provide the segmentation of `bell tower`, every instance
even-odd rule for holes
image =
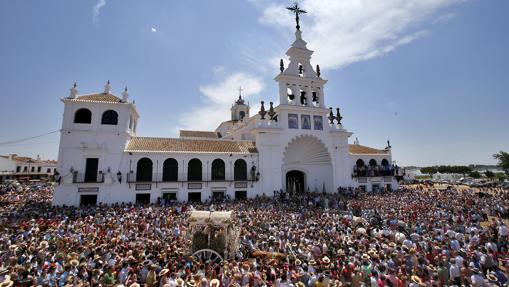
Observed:
[[[303,10],[301,10],[296,3],[294,6],[286,8],[296,14],[296,24],[295,40],[285,54],[289,57],[289,63],[286,67],[282,58],[280,61],[280,74],[274,79],[279,83],[280,105],[292,105],[325,108],[323,86],[327,81],[321,78],[320,70],[318,64],[314,70],[310,62],[313,51],[307,48],[307,44],[302,38],[302,33],[299,22],[299,14],[307,12]]]
[[[240,86],[238,90],[239,92],[238,99],[235,101],[231,108],[231,120],[234,121],[241,121],[245,118],[249,118],[249,112],[250,108],[249,104],[246,105],[244,100],[242,97],[242,90],[243,90]]]

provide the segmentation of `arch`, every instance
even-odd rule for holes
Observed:
[[[153,167],[153,163],[151,159],[145,157],[138,160],[137,164],[136,179],[137,182],[151,182],[152,180]]]
[[[86,124],[90,124],[92,120],[92,114],[90,110],[85,108],[80,108],[82,109],[77,110],[74,116],[74,123]]]
[[[245,160],[241,159],[237,159],[234,164],[234,180],[237,181],[243,181],[247,180],[247,164]]]
[[[173,158],[167,158],[163,163],[163,170],[162,181],[167,182],[178,181],[178,161]]]
[[[369,166],[373,167],[377,166],[377,161],[374,159],[370,159],[369,164]]]
[[[365,166],[365,162],[361,159],[358,159],[356,162],[356,166],[359,167],[363,167]]]
[[[223,160],[219,159],[214,159],[216,160],[212,161],[211,172],[211,180],[225,180],[225,164]]]
[[[240,111],[239,114],[239,120],[243,120],[246,114],[245,111]]]
[[[330,192],[335,190],[334,181],[332,159],[329,149],[325,143],[318,137],[308,134],[304,134],[296,137],[291,140],[286,147],[283,154],[283,163],[281,173],[282,187],[286,187],[288,192],[294,192],[305,190],[321,191]]]
[[[381,165],[384,167],[388,167],[389,165],[389,163],[387,159],[383,159],[381,162]]]
[[[106,125],[117,125],[118,123],[118,114],[116,111],[112,110],[107,110],[102,114],[101,123],[101,124]]]
[[[297,164],[302,164],[311,165],[315,164],[319,165],[326,164],[331,164],[331,158],[327,148],[325,144],[319,139],[313,136],[303,135],[304,136],[299,136],[293,139],[286,147],[283,155],[284,159],[283,163],[288,165]]]
[[[195,158],[192,158],[188,163],[188,181],[201,181],[202,179],[202,163],[199,159]]]

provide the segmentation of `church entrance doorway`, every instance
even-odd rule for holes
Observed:
[[[296,194],[303,193],[305,190],[305,181],[304,183],[305,177],[304,172],[297,170],[293,170],[286,173],[286,191],[292,194],[298,193]]]

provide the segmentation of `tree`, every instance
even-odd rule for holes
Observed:
[[[420,172],[424,174],[427,174],[431,175],[437,172],[437,169],[434,167],[425,167],[420,169]]]
[[[469,176],[473,178],[477,179],[481,177],[480,173],[477,171],[473,171],[469,173]]]
[[[502,151],[500,151],[500,152],[493,155],[493,158],[499,161],[497,164],[509,177],[509,153]]]
[[[489,170],[486,170],[484,173],[484,174],[487,178],[491,180],[492,179],[495,177],[495,173]]]

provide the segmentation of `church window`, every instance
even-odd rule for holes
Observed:
[[[369,165],[373,167],[377,165],[377,163],[375,159],[372,159],[369,161]]]
[[[106,125],[117,125],[118,123],[118,113],[112,110],[108,110],[104,112],[102,116],[101,124]]]
[[[381,162],[381,165],[385,167],[389,166],[389,163],[387,159],[383,159]]]
[[[298,115],[296,114],[288,114],[288,128],[291,129],[298,129]]]
[[[211,179],[214,180],[225,180],[225,164],[223,160],[219,159],[215,159],[212,163],[211,175]]]
[[[74,123],[86,124],[90,124],[92,119],[92,115],[91,111],[85,108],[81,108],[83,109],[79,109],[75,114],[74,119]]]
[[[242,159],[239,159],[235,161],[234,166],[234,180],[237,181],[243,181],[247,180],[247,166],[246,161]]]
[[[178,181],[178,161],[172,158],[167,158],[163,163],[163,170],[162,181],[167,182],[174,181]]]
[[[311,129],[311,124],[310,115],[301,115],[301,123],[302,129]]]
[[[137,162],[136,181],[139,182],[150,182],[152,181],[152,177],[153,161],[148,158],[142,158]]]
[[[245,112],[244,111],[240,111],[239,114],[239,119],[242,120],[243,120],[245,116]]]
[[[188,181],[201,181],[202,179],[202,163],[199,159],[193,158],[195,159],[191,159],[188,164]]]
[[[365,165],[364,161],[362,159],[358,159],[356,162],[356,166],[359,167],[364,167]]]

